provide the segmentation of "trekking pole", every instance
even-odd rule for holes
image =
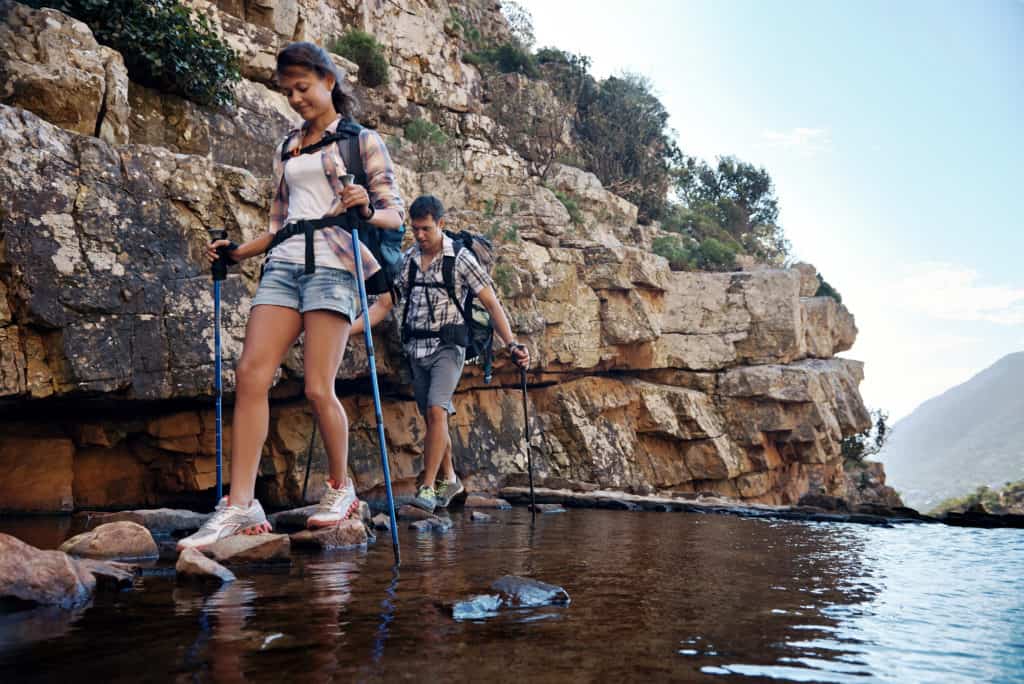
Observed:
[[[524,416],[526,451],[527,453],[531,516],[535,516],[536,512],[536,505],[534,491],[533,471],[532,456],[530,446],[530,433],[529,418],[527,400],[527,376],[525,367],[520,367],[522,395]]]
[[[347,224],[351,232],[357,283],[364,326],[364,339],[368,360],[383,473],[389,511],[391,532],[395,562],[396,566],[400,565],[400,552],[397,534],[397,524],[382,413],[381,403],[376,368],[368,302],[364,277],[358,226],[359,218],[357,214],[359,208],[350,208],[346,213]],[[353,182],[354,176],[347,174],[341,177],[342,183],[346,187]]]
[[[222,396],[223,392],[222,383],[221,309],[221,281],[226,280],[228,268],[228,259],[224,246],[218,249],[218,258],[211,264],[211,273],[214,287],[215,369],[215,417],[216,489],[216,500],[219,504],[222,497]],[[227,231],[223,229],[207,229],[212,241],[227,239]]]

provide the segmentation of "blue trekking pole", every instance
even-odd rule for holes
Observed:
[[[397,522],[389,466],[374,352],[368,302],[364,277],[358,226],[357,207],[347,210],[347,222],[351,232],[358,289],[364,326],[364,338],[368,360],[383,473],[389,511],[391,532],[395,562],[396,566],[400,565],[400,552],[397,534]],[[354,181],[354,175],[346,174],[341,177],[343,185],[347,187]]]
[[[219,504],[222,497],[222,358],[221,331],[221,281],[226,280],[228,268],[228,258],[225,253],[225,248],[218,248],[219,257],[210,265],[214,288],[215,367],[215,412],[216,464],[216,500]],[[227,231],[223,229],[208,229],[212,241],[227,239]]]

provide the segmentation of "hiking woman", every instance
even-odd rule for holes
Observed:
[[[325,50],[311,43],[299,42],[288,45],[277,57],[276,80],[279,89],[304,122],[274,149],[274,188],[268,232],[240,246],[217,240],[208,246],[208,259],[215,260],[218,248],[231,247],[230,256],[234,262],[270,251],[249,316],[242,356],[238,363],[230,464],[230,494],[219,501],[214,515],[199,531],[179,542],[179,548],[206,546],[222,538],[238,533],[257,534],[271,529],[254,491],[258,466],[269,423],[269,389],[285,354],[304,330],[304,389],[320,426],[329,462],[328,486],[315,514],[308,519],[311,527],[331,526],[345,519],[358,505],[353,483],[348,478],[348,420],[334,390],[334,383],[359,306],[351,235],[338,225],[346,210],[357,207],[364,221],[383,229],[399,229],[404,219],[404,206],[397,189],[391,159],[378,133],[357,127],[352,120],[354,100],[343,91],[338,71]],[[346,159],[344,149],[355,150],[343,140],[300,155],[299,151],[339,131],[358,135],[359,160]],[[366,246],[360,245],[365,278],[379,271],[379,265]],[[340,177],[360,165],[367,181],[344,186]]]

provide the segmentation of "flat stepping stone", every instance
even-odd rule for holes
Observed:
[[[309,519],[317,510],[318,504],[282,511],[268,516],[269,521],[274,529],[293,529],[300,530],[305,528]],[[361,501],[357,512],[350,516],[355,519],[361,519],[369,522],[371,518],[370,507],[365,501]]]
[[[504,510],[508,510],[512,508],[512,504],[502,498],[488,497],[477,494],[470,494],[466,499],[464,505],[467,508],[488,508]]]
[[[216,561],[207,557],[194,548],[188,548],[182,552],[177,561],[175,568],[179,582],[187,580],[212,581],[218,583],[233,582],[236,578],[235,574]]]
[[[77,529],[91,530],[105,523],[126,521],[136,523],[148,528],[152,534],[171,535],[175,533],[198,530],[212,514],[208,513],[200,513],[189,510],[181,509],[160,508],[113,512],[84,512],[78,513],[73,517],[82,525]]]
[[[565,513],[566,509],[559,504],[549,503],[537,503],[532,508],[537,512],[543,514],[550,514]]]
[[[410,504],[405,504],[400,507],[396,513],[396,518],[399,520],[425,520],[437,517],[433,514]]]
[[[159,558],[159,550],[149,530],[138,523],[127,521],[120,521],[101,525],[92,530],[73,536],[61,545],[60,550],[74,556],[103,559],[122,559],[143,560]]]
[[[334,550],[339,549],[364,548],[371,540],[364,523],[358,519],[348,519],[335,526],[313,530],[304,530],[291,535],[291,544],[297,547],[313,548]]]
[[[204,554],[221,563],[282,562],[290,561],[290,540],[288,535],[278,534],[266,534],[254,535],[236,534],[218,541],[203,550]]]

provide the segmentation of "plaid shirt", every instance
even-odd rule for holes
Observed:
[[[409,283],[408,278],[410,261],[415,260],[417,267],[415,271],[416,282],[439,283],[442,287],[414,287],[409,296],[408,321],[412,329],[421,330],[440,331],[442,324],[464,324],[463,317],[443,287],[443,258],[440,254],[432,260],[425,273],[420,270],[422,253],[417,243],[405,252],[398,284],[399,295],[404,300]],[[443,239],[442,255],[455,256],[454,279],[455,290],[461,306],[470,288],[476,295],[486,287],[492,287],[491,279],[472,254],[471,249],[462,249],[456,257],[453,241],[447,235]],[[438,338],[411,339],[405,343],[405,351],[412,358],[422,358],[434,352],[441,345]],[[401,301],[399,311],[404,311],[405,302]]]
[[[364,127],[360,134],[359,143],[370,198],[375,210],[392,209],[397,210],[404,221],[404,205],[398,191],[392,162],[384,142],[376,131]],[[284,174],[285,163],[282,161],[278,144],[273,160],[273,182],[276,189],[271,206],[269,218],[269,232],[274,233],[281,229],[288,214],[289,193]],[[347,172],[338,145],[327,145],[320,153],[324,172],[336,196],[336,200],[325,216],[335,216],[345,212],[340,198],[343,188],[340,177]],[[355,274],[351,235],[341,227],[330,226],[321,230],[332,250],[349,272]],[[379,271],[379,264],[367,248],[363,244],[361,253],[365,279]],[[292,129],[287,151],[292,151],[300,145],[306,124],[301,129]],[[340,116],[325,130],[324,135],[334,132],[341,120]],[[291,239],[303,239],[298,235]]]

